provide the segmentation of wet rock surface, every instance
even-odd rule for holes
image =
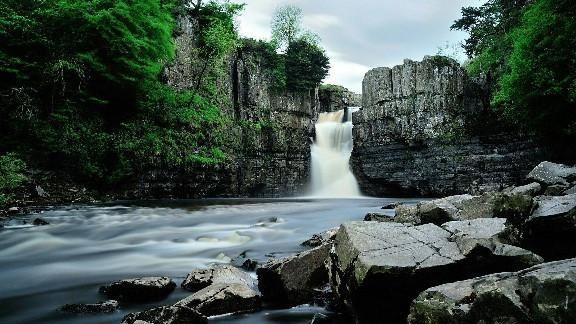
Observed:
[[[428,289],[419,295],[412,304],[408,320],[410,324],[474,323],[576,323],[576,259],[569,259],[560,261],[541,264],[521,271],[495,274],[463,281],[446,284]]]
[[[122,302],[144,302],[161,300],[166,297],[175,289],[176,285],[169,277],[143,277],[141,278],[125,279],[100,287],[100,292],[111,298],[113,298]]]
[[[339,227],[335,227],[321,233],[315,234],[309,239],[303,242],[302,243],[301,245],[309,247],[317,247],[329,242],[333,241],[335,237]]]
[[[183,306],[163,306],[141,312],[129,314],[122,319],[122,324],[147,324],[145,323],[154,324],[202,324],[207,323],[207,318],[193,309]]]
[[[254,311],[260,308],[261,303],[259,294],[251,287],[243,283],[216,283],[200,290],[188,297],[177,302],[174,306],[184,306],[195,309],[203,315],[210,316],[230,313]]]
[[[527,247],[548,259],[555,260],[576,256],[576,246],[574,243],[576,236],[576,194],[561,196],[538,196],[534,200],[537,207],[526,221],[521,228],[522,241]]]
[[[227,284],[238,283],[243,284],[249,287],[256,287],[255,281],[249,274],[230,265],[220,265],[212,268],[195,270],[188,274],[184,281],[182,282],[181,287],[190,291],[195,292],[213,284]]]
[[[576,181],[576,167],[570,167],[565,165],[544,161],[537,166],[528,174],[527,179],[535,181],[548,186],[557,185],[563,185],[568,186],[571,181]]]
[[[305,303],[311,301],[318,292],[317,289],[321,287],[328,282],[328,273],[324,262],[328,259],[331,244],[325,244],[320,246],[293,256],[275,260],[271,260],[257,269],[258,281],[258,286],[265,300],[284,305],[295,305]]]
[[[359,322],[369,323],[385,317],[393,321],[401,321],[406,318],[409,303],[420,291],[435,285],[497,271],[508,271],[521,269],[541,262],[541,258],[523,249],[500,243],[497,237],[504,229],[504,220],[491,219],[478,222],[464,221],[451,223],[446,225],[447,230],[433,224],[414,226],[398,223],[354,222],[343,224],[340,228],[330,255],[331,259],[330,278],[333,289],[345,307],[352,312]]]
[[[110,313],[115,311],[119,308],[119,303],[115,300],[109,300],[104,302],[89,304],[67,304],[61,307],[60,310],[67,313]]]

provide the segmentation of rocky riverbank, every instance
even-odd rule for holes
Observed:
[[[294,255],[272,259],[257,265],[255,274],[244,269],[254,269],[253,261],[245,268],[241,259],[234,260],[231,265],[220,265],[207,269],[196,269],[189,273],[179,287],[168,277],[148,277],[124,279],[103,286],[100,291],[107,300],[99,303],[63,305],[62,311],[79,313],[112,312],[129,304],[163,300],[176,289],[189,292],[180,301],[126,316],[121,323],[204,323],[212,316],[233,313],[253,312],[264,307],[289,307],[304,304],[315,304],[347,317],[347,321],[361,323],[518,323],[573,323],[576,319],[576,249],[573,244],[576,231],[576,168],[544,161],[528,174],[523,184],[479,195],[467,194],[426,201],[413,205],[391,204],[384,208],[395,208],[395,217],[386,211],[368,214],[365,220],[352,221],[318,234],[302,244],[310,249]],[[331,321],[323,315],[322,320]]]

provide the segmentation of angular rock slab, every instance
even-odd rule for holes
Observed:
[[[523,244],[532,250],[551,260],[564,259],[562,258],[576,257],[576,215],[576,194],[561,196],[540,196],[533,199],[538,206],[522,227]]]
[[[111,298],[124,302],[144,302],[161,300],[170,294],[175,289],[176,285],[169,277],[144,277],[142,278],[138,278],[126,279],[111,283],[110,285],[100,287],[100,292]]]
[[[230,265],[219,265],[213,268],[195,270],[188,274],[184,281],[182,282],[181,287],[190,291],[195,292],[214,284],[225,284],[240,283],[252,288],[256,287],[255,281],[249,274]]]
[[[203,324],[207,323],[207,318],[193,309],[182,306],[163,306],[141,312],[128,314],[122,320],[121,324],[147,324],[145,323],[154,324]]]
[[[71,313],[110,313],[115,311],[119,308],[119,303],[115,300],[108,300],[103,302],[91,304],[66,304],[59,309],[64,312]]]
[[[315,297],[318,288],[328,283],[328,275],[325,263],[327,261],[331,244],[325,244],[320,246],[296,255],[276,260],[271,260],[261,267],[257,269],[258,281],[258,286],[265,300],[287,305],[295,305],[309,302]]]
[[[417,225],[431,223],[438,225],[451,221],[468,220],[482,218],[501,217],[525,220],[528,216],[532,209],[533,205],[531,196],[522,194],[518,194],[490,192],[479,196],[463,195],[451,196],[430,201],[421,202],[416,205],[406,206],[399,206],[396,210],[395,222],[405,223]]]
[[[370,323],[386,318],[392,322],[405,320],[410,302],[420,292],[427,288],[438,284],[471,277],[496,271],[504,271],[515,266],[527,267],[542,260],[536,255],[525,263],[508,262],[513,259],[517,261],[523,259],[516,257],[520,250],[525,254],[533,254],[518,248],[511,252],[497,250],[503,246],[493,237],[503,229],[497,225],[492,225],[492,229],[484,232],[475,233],[480,224],[466,227],[462,221],[448,226],[455,232],[451,232],[433,224],[414,226],[398,223],[354,222],[343,224],[340,228],[330,255],[331,259],[330,278],[333,289],[348,310],[352,312],[359,322]],[[458,241],[457,234],[467,230],[468,235]],[[462,246],[473,246],[462,251]],[[490,221],[502,223],[502,219]]]
[[[321,233],[315,234],[313,234],[311,238],[301,243],[302,246],[313,247],[317,247],[322,245],[326,243],[332,242],[334,239],[338,230],[338,226],[333,228],[329,229]]]
[[[261,301],[258,292],[245,284],[241,283],[237,283],[225,284],[215,284],[198,291],[190,296],[177,302],[174,306],[185,306],[196,310],[206,316],[210,316],[230,313],[243,312],[247,312],[257,310],[261,305]]]
[[[521,271],[495,274],[463,281],[446,284],[430,288],[423,292],[413,301],[408,319],[409,324],[505,323],[576,323],[576,258],[542,264]]]
[[[576,180],[576,167],[570,167],[565,165],[544,161],[537,166],[528,174],[527,179],[535,181],[541,183],[548,186],[558,184],[568,186],[570,182]]]

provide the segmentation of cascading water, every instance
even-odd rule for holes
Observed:
[[[311,148],[311,155],[312,159],[311,164],[311,195],[318,197],[328,197],[332,198],[341,197],[357,197],[361,196],[357,181],[350,169],[349,162],[353,146],[352,129],[352,113],[358,110],[358,107],[349,107],[346,116],[344,110],[333,112],[321,113],[315,126],[316,134],[316,139]]]

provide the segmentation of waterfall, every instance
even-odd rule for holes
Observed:
[[[357,181],[350,169],[349,162],[353,146],[352,131],[352,113],[358,110],[358,107],[350,107],[345,117],[345,110],[333,112],[321,113],[315,126],[316,136],[315,142],[311,146],[311,192],[312,196],[321,197],[357,197],[361,196]]]

